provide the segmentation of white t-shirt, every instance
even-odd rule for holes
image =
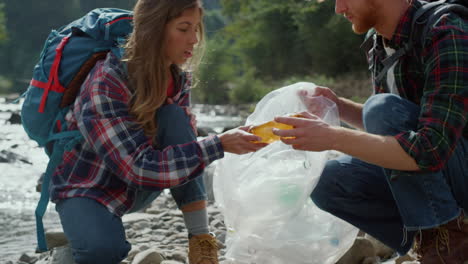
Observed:
[[[399,95],[398,89],[397,89],[395,81],[394,69],[397,63],[398,63],[398,59],[389,69],[387,73],[387,85],[389,89],[389,92],[393,94]],[[389,57],[396,52],[394,49],[384,46],[387,56],[388,57]]]

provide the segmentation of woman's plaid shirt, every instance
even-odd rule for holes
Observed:
[[[212,162],[224,156],[223,148],[218,137],[212,136],[200,141],[195,141],[185,144],[168,147],[163,150],[158,150],[152,146],[152,140],[145,135],[142,129],[137,128],[135,120],[129,113],[128,104],[131,94],[128,88],[123,66],[117,57],[109,53],[106,59],[98,62],[84,83],[76,100],[66,119],[70,129],[79,129],[84,138],[83,142],[64,154],[63,161],[58,167],[52,178],[51,191],[51,199],[55,202],[61,199],[73,197],[88,197],[97,201],[104,205],[112,212],[120,216],[130,209],[133,204],[136,190],[140,189],[151,190],[160,190],[182,184],[200,175],[204,168]],[[173,99],[178,104],[183,107],[187,107],[189,103],[190,78],[184,78],[178,93]]]

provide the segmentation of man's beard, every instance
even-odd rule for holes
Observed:
[[[362,34],[367,33],[370,29],[374,27],[377,21],[378,16],[376,11],[377,11],[375,4],[373,0],[369,0],[369,5],[365,9],[361,10],[361,14],[357,18],[356,16],[352,27],[353,31],[357,34]]]

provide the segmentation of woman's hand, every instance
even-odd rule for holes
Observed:
[[[263,143],[253,143],[253,141],[259,141],[262,139],[257,136],[247,132],[250,128],[250,126],[240,126],[242,127],[235,128],[218,135],[220,139],[225,152],[228,152],[236,154],[244,154],[256,151],[268,145],[269,144]]]

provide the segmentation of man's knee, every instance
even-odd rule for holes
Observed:
[[[363,110],[363,121],[366,131],[370,133],[382,135],[394,135],[404,130],[412,129],[412,124],[414,120],[415,122],[418,114],[413,111],[417,111],[417,107],[410,102],[405,100],[398,96],[393,94],[377,94],[369,98],[364,105]]]
[[[77,248],[72,250],[74,259],[77,264],[93,264],[97,263],[104,264],[117,264],[121,262],[127,256],[129,251],[131,247],[129,243],[125,241],[112,241],[109,239],[100,239],[93,241],[87,241],[86,248]]]

